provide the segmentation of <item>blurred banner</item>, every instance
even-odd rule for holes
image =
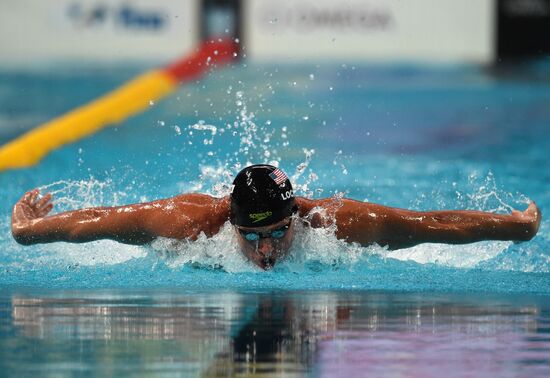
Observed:
[[[245,43],[250,57],[264,59],[335,59],[352,59],[373,61],[470,62],[488,63],[493,60],[494,18],[494,0],[408,0],[404,1],[390,0],[349,0],[339,1],[325,0],[305,1],[283,0],[276,1],[264,0],[255,0],[245,2]]]
[[[176,58],[189,51],[197,44],[199,31],[199,2],[191,0],[111,0],[107,1],[95,0],[13,0],[0,2],[0,40],[3,62],[26,62],[30,60],[85,60],[100,61],[145,60],[157,62]]]
[[[192,50],[202,38],[238,37],[247,57],[260,60],[297,61],[309,59],[339,61],[446,63],[467,63],[490,64],[503,60],[520,59],[550,54],[550,0],[318,0],[74,0],[5,0],[0,2],[0,45],[2,52],[0,63],[12,62],[82,60],[94,62],[140,60],[164,63]]]

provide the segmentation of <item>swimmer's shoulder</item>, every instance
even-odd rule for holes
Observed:
[[[331,225],[335,221],[340,223],[356,217],[361,214],[378,208],[379,205],[355,200],[338,196],[328,197],[330,198],[316,199],[311,199],[300,197],[296,197],[296,203],[298,207],[298,213],[300,217],[308,219],[308,223],[314,227],[325,227]]]
[[[310,214],[312,210],[329,209],[340,207],[342,204],[343,199],[338,197],[334,197],[318,199],[310,199],[302,197],[295,197],[296,203],[298,207],[299,215],[302,216],[306,216]],[[350,200],[344,199],[348,202]]]
[[[312,209],[318,206],[319,206],[319,200],[310,199],[303,197],[295,197],[295,201],[298,208],[298,212],[300,217],[305,217],[310,213]]]
[[[155,201],[152,205],[155,209],[154,223],[157,230],[157,236],[162,236],[177,239],[188,239],[195,240],[202,233],[210,237],[218,233],[222,226],[226,223],[229,218],[229,197],[224,197],[220,198],[198,193],[188,193],[178,195],[173,197]]]
[[[175,203],[181,203],[199,205],[217,205],[225,203],[229,206],[229,196],[219,197],[215,197],[210,195],[199,193],[186,193],[178,195],[166,200],[171,201]]]
[[[165,204],[171,204],[181,210],[197,212],[204,212],[212,217],[220,218],[220,221],[229,217],[230,205],[230,201],[229,196],[220,197],[216,197],[200,193],[184,193],[186,194],[181,194],[166,200]]]
[[[295,199],[298,210],[299,217],[303,219],[308,219],[307,224],[315,228],[318,227],[325,227],[331,224],[334,219],[334,212],[336,209],[333,198],[317,199],[310,199],[302,197],[296,197]]]

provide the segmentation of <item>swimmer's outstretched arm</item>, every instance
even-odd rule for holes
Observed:
[[[184,194],[172,198],[124,206],[87,208],[48,216],[53,207],[51,194],[47,194],[39,199],[39,191],[35,189],[27,193],[15,204],[12,214],[12,233],[16,241],[25,245],[61,241],[79,243],[103,239],[109,239],[128,244],[145,244],[158,237],[165,237],[181,239],[195,239],[202,231],[208,236],[216,234],[228,218],[229,212],[229,203],[227,198],[219,199],[200,194]]]
[[[346,199],[307,200],[297,199],[300,206],[300,212],[304,215],[316,207],[325,209],[324,215],[310,216],[313,227],[325,226],[331,223],[330,219],[336,220],[336,236],[341,239],[366,245],[374,243],[394,249],[406,248],[423,243],[434,243],[463,244],[486,240],[501,240],[524,241],[532,239],[538,231],[541,220],[541,212],[533,201],[524,212],[514,211],[510,214],[499,214],[477,211],[436,211],[420,212],[388,207]]]

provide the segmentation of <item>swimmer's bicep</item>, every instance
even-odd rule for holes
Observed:
[[[337,211],[337,237],[352,242],[356,242],[365,246],[373,244],[378,244],[382,246],[386,246],[392,249],[402,248],[415,243],[410,236],[415,234],[416,224],[412,219],[414,218],[412,212],[405,210],[369,203],[349,200],[345,200],[344,205]]]
[[[370,245],[374,243],[379,243],[387,238],[386,231],[386,226],[383,208],[382,206],[350,200],[344,200],[342,206],[335,212],[336,226],[336,236],[341,239],[351,242],[359,243],[364,246]]]
[[[157,212],[152,212],[149,214],[145,215],[136,221],[138,225],[133,231],[138,235],[142,235],[152,240],[159,237],[178,239],[183,239],[192,238],[196,233],[193,229],[193,225],[197,224],[193,219],[181,214],[169,214]]]

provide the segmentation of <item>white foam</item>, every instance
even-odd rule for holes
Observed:
[[[182,240],[177,240],[165,238],[159,238],[151,243],[151,247],[156,251],[166,260],[167,265],[173,268],[178,268],[184,265],[191,264],[202,267],[215,268],[222,268],[228,272],[262,271],[259,268],[248,262],[246,258],[239,251],[235,233],[231,224],[227,221],[219,233],[208,239],[205,234],[201,234],[196,241]]]
[[[292,270],[298,270],[302,268],[306,262],[310,262],[315,261],[325,265],[342,265],[351,267],[363,258],[371,255],[378,250],[382,251],[382,247],[376,246],[362,247],[356,243],[350,244],[342,240],[337,239],[334,233],[334,228],[312,228],[296,222],[296,234],[287,263]]]
[[[181,241],[164,238],[159,238],[150,245],[164,258],[170,267],[176,268],[189,264],[195,264],[202,267],[221,268],[228,272],[261,272],[262,270],[249,262],[239,250],[235,233],[231,224],[227,222],[218,234],[209,239],[202,233],[196,241]],[[295,271],[303,271],[306,262],[315,261],[325,265],[342,265],[351,266],[360,260],[362,256],[371,255],[375,250],[384,251],[381,247],[376,246],[365,248],[336,239],[333,230],[324,228],[314,229],[297,224],[295,239],[291,248],[288,258],[278,264]]]
[[[470,268],[474,267],[481,262],[491,259],[507,249],[513,243],[506,241],[488,241],[462,245],[456,245],[436,244],[428,243],[405,249],[385,252],[386,257],[404,261],[414,261],[423,264],[432,263],[445,266],[460,268]]]
[[[147,247],[122,244],[111,240],[101,240],[93,242],[81,244],[55,243],[37,246],[38,249],[47,252],[42,258],[44,263],[50,262],[63,262],[70,265],[74,264],[82,266],[109,265],[121,264],[133,259],[146,257],[147,253]]]

